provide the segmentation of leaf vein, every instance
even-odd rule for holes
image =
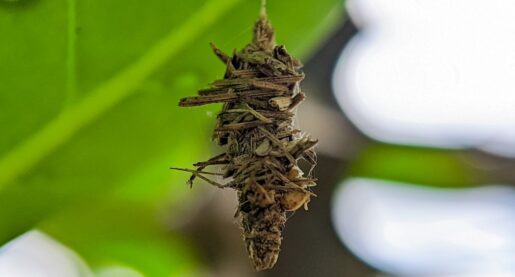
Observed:
[[[67,42],[66,65],[66,97],[64,105],[64,108],[68,108],[72,103],[76,95],[77,80],[76,65],[76,43],[77,39],[76,30],[77,23],[76,12],[76,0],[67,0],[67,14],[68,18],[67,31]]]

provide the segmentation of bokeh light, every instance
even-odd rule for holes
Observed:
[[[515,189],[502,185],[464,189],[438,189],[374,179],[360,178],[352,178],[341,184],[334,196],[332,215],[337,233],[348,248],[367,263],[383,271],[402,276],[469,276],[474,273],[480,276],[499,276],[505,274],[512,277],[515,273],[515,197]]]
[[[515,77],[515,37],[510,35],[515,24],[515,2],[467,0],[452,1],[410,0],[381,1],[373,0],[349,0],[347,4],[350,15],[360,30],[342,54],[334,74],[333,84],[337,99],[346,113],[360,129],[371,137],[388,142],[419,145],[457,148],[474,146],[505,155],[515,155]]]
[[[40,231],[30,231],[0,248],[0,276],[13,277],[43,277],[47,276],[58,277],[90,277],[94,276],[84,261],[75,253],[71,250]]]

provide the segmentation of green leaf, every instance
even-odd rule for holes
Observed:
[[[455,151],[427,148],[402,146],[383,144],[373,144],[366,149],[358,156],[349,169],[348,175],[381,179],[438,187],[467,187],[480,185],[486,181],[486,177],[477,170]]]
[[[242,47],[250,40],[252,25],[258,13],[258,1],[230,0],[150,1],[126,1],[27,0],[0,3],[0,33],[3,41],[0,45],[0,175],[0,244],[31,228],[49,215],[75,205],[92,204],[109,195],[133,200],[162,201],[172,192],[184,189],[185,175],[167,170],[169,166],[185,166],[210,156],[210,132],[217,106],[186,110],[176,107],[179,98],[193,94],[198,89],[223,74],[223,66],[211,53],[208,43],[213,42],[226,51]],[[290,3],[291,1],[269,1],[269,15],[276,29],[279,42],[284,42],[293,53],[305,57],[342,16],[342,2],[334,0],[304,0]]]
[[[105,268],[118,267],[128,267],[149,277],[154,276],[198,276],[202,267],[198,264],[196,254],[191,251],[190,243],[180,235],[167,231],[152,208],[148,206],[128,201],[100,201],[94,206],[86,204],[75,206],[71,209],[57,214],[38,227],[44,231],[81,254],[93,269],[98,272]]]

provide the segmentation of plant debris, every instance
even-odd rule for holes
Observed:
[[[232,188],[238,191],[239,205],[236,213],[243,231],[243,236],[249,256],[256,271],[272,268],[278,259],[282,238],[282,233],[288,212],[292,212],[304,206],[306,210],[310,197],[315,195],[309,189],[317,184],[311,173],[316,163],[315,140],[294,127],[294,119],[296,108],[304,99],[305,95],[300,89],[299,83],[305,76],[299,71],[302,66],[300,62],[291,56],[283,45],[276,45],[274,31],[263,11],[254,28],[253,41],[240,51],[235,51],[232,57],[211,44],[214,53],[227,67],[224,79],[213,82],[209,88],[200,90],[198,96],[180,99],[179,106],[188,107],[214,103],[224,103],[222,111],[218,114],[213,139],[220,145],[226,147],[227,151],[206,161],[194,164],[195,170],[189,169],[173,168],[193,173],[188,182],[191,186],[196,177],[220,188]],[[306,177],[298,165],[298,160],[305,160],[310,167]],[[221,165],[223,173],[216,173],[204,171],[207,166]],[[204,175],[220,175],[228,181],[224,184],[218,183]]]

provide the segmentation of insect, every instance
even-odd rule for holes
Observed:
[[[215,54],[226,66],[226,71],[223,79],[214,81],[211,86],[198,92],[198,96],[180,99],[179,106],[188,107],[214,103],[224,103],[222,110],[218,115],[213,138],[219,145],[225,147],[226,151],[206,161],[194,164],[196,169],[172,168],[193,173],[188,182],[191,186],[196,177],[218,187],[235,189],[238,193],[239,204],[236,214],[243,232],[243,236],[249,256],[254,268],[258,271],[274,267],[279,255],[284,225],[287,219],[287,213],[292,212],[308,204],[313,193],[310,188],[316,185],[316,179],[311,175],[316,162],[316,154],[313,148],[318,142],[294,127],[294,119],[297,106],[304,100],[305,96],[298,83],[305,78],[300,71],[302,64],[290,55],[283,45],[276,45],[274,31],[265,13],[263,4],[261,15],[255,24],[252,42],[231,56],[224,53],[213,44],[211,46]],[[221,175],[228,182],[221,184],[207,177],[209,175]],[[309,168],[306,177],[297,163],[301,160],[306,161]],[[203,169],[210,166],[221,166],[222,173],[210,172]]]

